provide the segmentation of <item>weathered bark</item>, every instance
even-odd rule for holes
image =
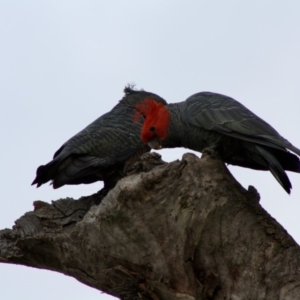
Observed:
[[[150,171],[124,177],[104,199],[101,193],[75,200],[67,198],[52,203],[36,202],[34,211],[27,213],[17,221],[12,230],[8,229],[0,231],[0,262],[18,264],[57,271],[74,277],[88,285],[123,299],[300,299],[300,248],[281,226],[259,205],[259,196],[252,187],[248,192],[235,180],[221,161],[210,151],[206,151],[201,160],[191,154],[184,155],[182,160],[158,166]],[[153,159],[152,164],[161,164],[154,156],[146,156]],[[144,163],[135,165],[140,171],[145,169]]]

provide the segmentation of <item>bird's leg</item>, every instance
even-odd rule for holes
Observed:
[[[220,159],[221,161],[221,155],[222,151],[221,151],[220,147],[219,147],[216,145],[208,147],[207,147],[202,150],[202,157],[208,156],[212,158]]]

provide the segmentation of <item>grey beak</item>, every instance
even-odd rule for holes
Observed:
[[[158,150],[163,148],[162,147],[158,139],[156,138],[148,142],[148,146],[152,149]]]

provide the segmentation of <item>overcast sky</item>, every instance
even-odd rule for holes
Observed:
[[[170,1],[70,1],[21,1],[1,0],[0,5],[0,74],[1,169],[1,193],[0,228],[11,228],[17,218],[31,209],[34,200],[49,201],[68,196],[77,198],[94,193],[101,188],[101,184],[69,186],[54,190],[47,184],[38,189],[30,186],[37,167],[50,161],[54,153],[65,141],[99,116],[111,109],[123,95],[122,90],[127,83],[136,83],[137,87],[159,94],[169,102],[183,101],[194,92],[207,91],[222,93],[235,98],[265,120],[296,146],[300,147],[300,103],[300,1]],[[62,274],[18,266],[0,264],[0,279],[1,299],[85,299],[113,299]],[[291,197],[287,195],[270,173],[230,167],[231,172],[243,186],[254,185],[260,193],[262,206],[285,227],[299,244],[300,240],[299,214],[300,210],[300,174],[288,173],[293,186]],[[171,161],[181,157],[186,150],[161,150],[164,160]]]

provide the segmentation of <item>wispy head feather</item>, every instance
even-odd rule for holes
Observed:
[[[136,89],[136,84],[134,83],[129,83],[125,86],[124,90],[123,90],[126,96],[131,95],[135,93],[145,91],[142,89],[140,90]]]

